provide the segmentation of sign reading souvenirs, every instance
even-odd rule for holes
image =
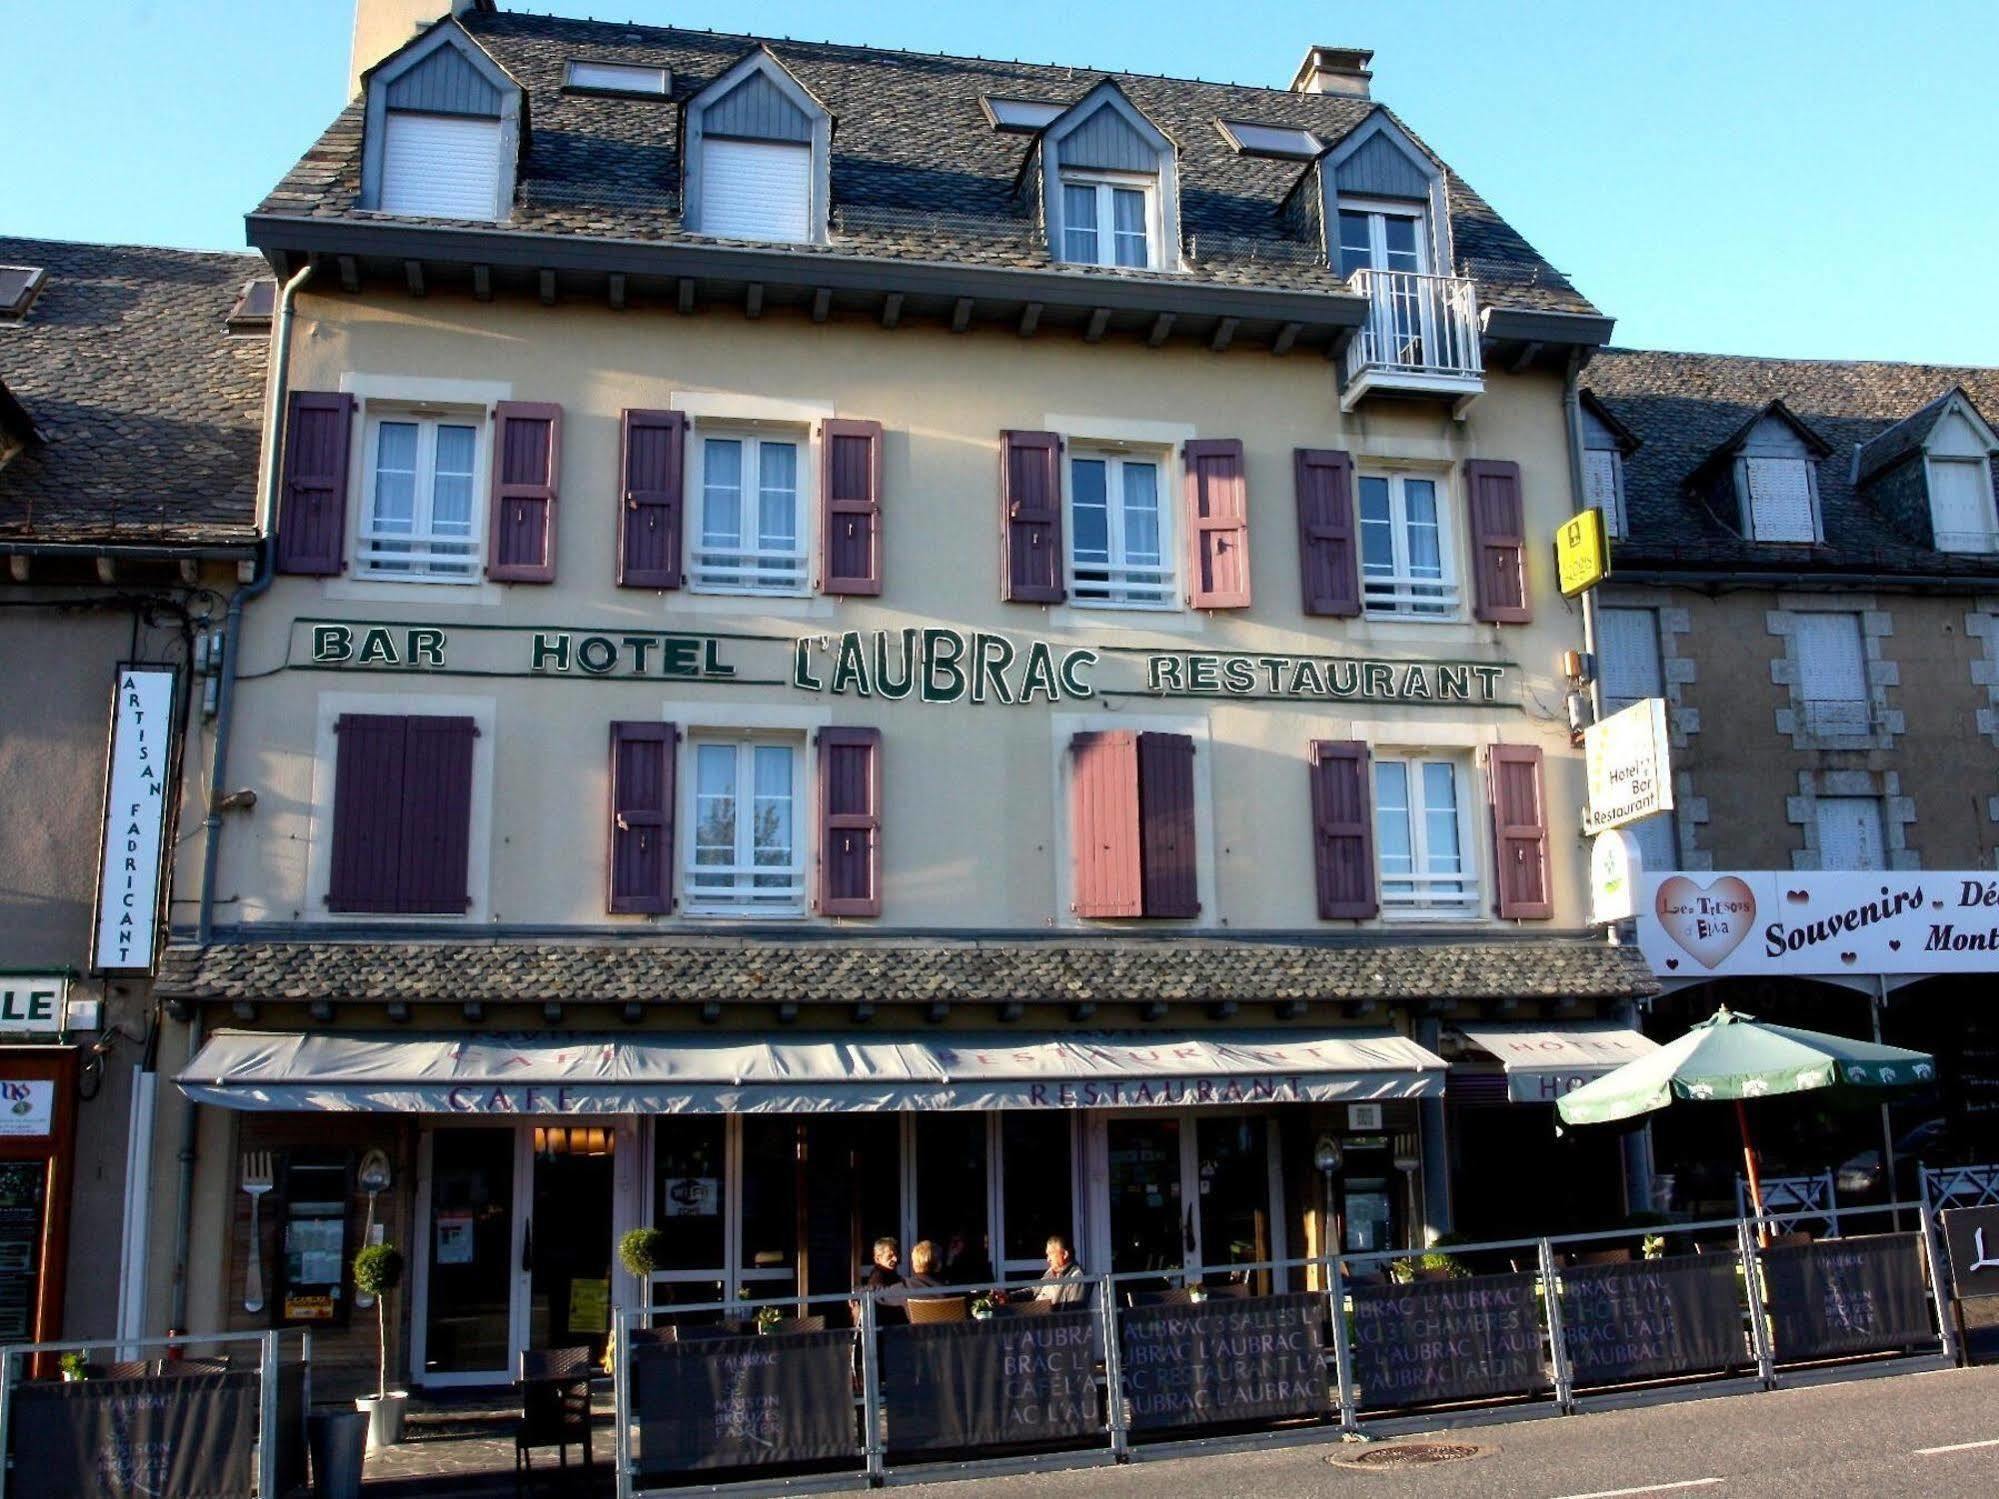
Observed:
[[[1600,508],[1592,507],[1578,513],[1556,531],[1557,570],[1560,591],[1564,597],[1574,597],[1603,581],[1610,573],[1610,555],[1604,513]]]
[[[1913,1348],[1935,1343],[1923,1279],[1918,1234],[1872,1235],[1762,1250],[1763,1275],[1769,1299],[1773,1349],[1779,1362]]]
[[[1327,1413],[1330,1399],[1324,1350],[1325,1297],[1318,1292],[1241,1299],[1214,1298],[1196,1305],[1136,1306],[1120,1316],[1122,1372],[1134,1430]]]
[[[67,976],[60,974],[0,978],[0,1034],[59,1034],[66,1024]]]
[[[1207,652],[1155,648],[1066,646],[990,632],[928,627],[787,636],[464,625],[450,627],[361,620],[295,620],[290,664],[313,670],[590,680],[681,680],[756,686],[786,686],[817,695],[947,704],[1003,705],[1087,701],[1103,696],[1209,697],[1272,701],[1341,701],[1419,705],[1503,706],[1518,698],[1514,669],[1504,663]]]
[[[161,867],[168,807],[175,676],[174,668],[125,665],[118,669],[114,684],[111,738],[96,907],[93,966],[102,972],[150,972],[157,935]]]
[[[884,1326],[879,1333],[879,1353],[888,1422],[887,1441],[891,1452],[957,1449],[1070,1439],[1101,1431],[1094,1377],[1093,1314],[1089,1311],[1058,1311],[1036,1316],[1004,1316],[985,1321]]]
[[[1549,1383],[1542,1359],[1534,1274],[1522,1273],[1353,1288],[1352,1367],[1362,1406],[1373,1408],[1408,1406],[1536,1391]]]
[[[1989,871],[1710,872],[1647,874],[1636,921],[1639,944],[1656,975],[1663,976],[1987,973],[1999,962],[1999,879]]]
[[[854,1456],[856,1446],[853,1419],[854,1334],[850,1331],[704,1338],[666,1344],[634,1343],[634,1381],[639,1395],[639,1472],[648,1477],[703,1469],[828,1460]]]
[[[1673,808],[1669,752],[1664,699],[1644,699],[1584,729],[1588,802],[1583,814],[1583,831],[1590,835],[1631,823]]]
[[[1694,1255],[1626,1263],[1574,1266],[1562,1272],[1561,1307],[1563,1334],[1573,1380],[1578,1385],[1614,1384],[1643,1379],[1718,1371],[1747,1363],[1748,1357],[1736,1297],[1737,1259],[1724,1255]]]

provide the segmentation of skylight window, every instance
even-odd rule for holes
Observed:
[[[18,319],[26,313],[46,279],[46,270],[36,267],[0,266],[0,319]]]
[[[669,71],[663,67],[573,59],[567,63],[566,84],[571,88],[639,95],[664,96],[669,92]]]
[[[1068,105],[1038,101],[988,96],[983,102],[996,130],[1022,133],[1038,131],[1067,110]]]
[[[1317,156],[1323,149],[1323,143],[1310,131],[1303,128],[1223,120],[1217,122],[1224,135],[1240,154],[1296,159],[1308,159]]]
[[[255,333],[268,331],[274,310],[276,287],[275,280],[260,277],[246,283],[226,319],[227,328],[232,333]]]

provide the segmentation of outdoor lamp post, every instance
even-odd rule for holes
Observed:
[[[1322,1175],[1323,1193],[1321,1232],[1325,1253],[1329,1261],[1340,1252],[1340,1222],[1334,1207],[1334,1176],[1341,1169],[1343,1154],[1338,1138],[1329,1133],[1320,1136],[1314,1147],[1314,1164]]]

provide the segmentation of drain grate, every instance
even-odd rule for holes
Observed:
[[[1390,1469],[1428,1465],[1464,1460],[1480,1455],[1482,1449],[1472,1444],[1432,1442],[1385,1443],[1372,1447],[1353,1456],[1335,1459],[1339,1464],[1374,1469]]]

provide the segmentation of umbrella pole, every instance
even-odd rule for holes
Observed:
[[[1750,1201],[1755,1215],[1758,1242],[1760,1247],[1767,1247],[1768,1237],[1763,1211],[1759,1172],[1745,1105],[1739,1097],[1735,1102],[1735,1110],[1742,1141]]]

